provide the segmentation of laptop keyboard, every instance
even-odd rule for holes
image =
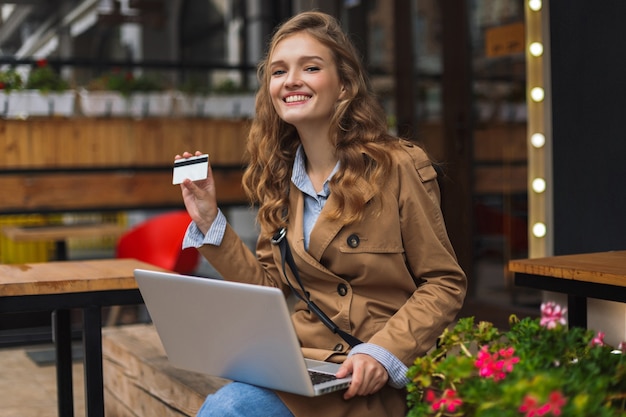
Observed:
[[[329,381],[336,380],[337,379],[335,375],[331,374],[316,372],[317,371],[308,370],[309,374],[314,385]]]

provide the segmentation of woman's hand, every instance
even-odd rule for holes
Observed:
[[[204,180],[192,181],[186,178],[181,184],[182,196],[187,211],[192,219],[203,234],[207,233],[218,214],[218,210],[214,180],[210,163],[208,169],[208,177]],[[174,159],[188,158],[194,156],[202,155],[202,152],[196,151],[195,155],[185,151],[182,155],[176,155]]]
[[[336,374],[337,378],[342,378],[352,374],[352,381],[350,386],[344,394],[344,399],[348,400],[356,395],[363,396],[374,394],[381,389],[387,384],[389,376],[386,370],[377,360],[370,356],[365,354],[356,354],[345,360]]]

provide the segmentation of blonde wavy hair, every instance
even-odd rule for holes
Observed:
[[[277,43],[298,32],[305,32],[330,49],[336,65],[340,81],[346,91],[343,99],[338,102],[332,117],[330,134],[341,167],[329,183],[331,192],[338,202],[337,210],[324,214],[333,219],[340,219],[346,224],[361,220],[366,204],[365,195],[368,190],[378,196],[384,175],[390,166],[389,146],[394,146],[398,141],[387,133],[386,115],[379,102],[371,91],[367,77],[357,51],[334,17],[320,12],[311,11],[299,14],[288,20],[275,31],[265,57],[258,66],[257,75],[260,85],[256,98],[256,115],[252,123],[247,142],[247,155],[249,163],[243,177],[243,188],[253,204],[258,204],[258,220],[263,236],[269,236],[288,223],[288,193],[295,154],[300,142],[296,129],[282,120],[274,109],[269,92],[270,73],[266,71]],[[358,189],[356,182],[363,177],[369,190]]]

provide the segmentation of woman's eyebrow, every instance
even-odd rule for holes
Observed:
[[[315,61],[319,61],[324,62],[325,60],[321,57],[316,55],[313,55],[309,56],[302,56],[297,59],[298,62]],[[283,65],[285,62],[285,60],[281,59],[278,60],[270,62],[270,66]]]

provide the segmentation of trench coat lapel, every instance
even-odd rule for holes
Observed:
[[[319,261],[321,258],[312,256],[310,251],[306,251],[304,247],[304,233],[303,229],[304,217],[304,197],[301,191],[292,183],[290,185],[290,224],[287,235],[294,258],[299,258],[307,264],[326,274],[331,274]],[[333,235],[338,233],[334,231]],[[314,229],[317,228],[317,224]]]
[[[323,215],[324,212],[335,211],[338,206],[337,201],[331,193],[318,220],[312,230],[308,254],[313,257],[316,261],[320,261],[324,253],[340,231],[344,225],[341,219],[337,220],[332,220]],[[373,197],[373,193],[365,180],[360,177],[357,182],[357,187],[365,193],[367,202]],[[302,228],[302,217],[297,224]],[[301,199],[303,200],[302,193],[299,193]]]

